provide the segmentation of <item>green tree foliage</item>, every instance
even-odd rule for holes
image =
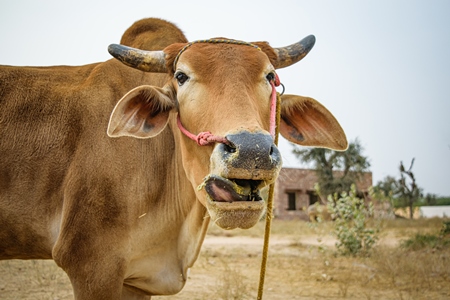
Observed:
[[[374,192],[383,194],[386,196],[393,196],[396,192],[398,188],[398,186],[397,179],[391,176],[386,176],[383,180],[378,182],[374,188]]]
[[[430,205],[428,206],[436,205],[437,203],[437,198],[438,198],[436,194],[433,194],[427,193],[425,197],[424,197],[422,202],[423,202],[424,205]]]
[[[373,193],[372,197],[379,200],[387,199],[387,200],[391,199],[391,202],[394,207],[405,207],[405,202],[399,199],[398,186],[398,180],[391,176],[386,176],[383,180],[378,182],[373,188]],[[450,205],[450,197],[446,196],[440,196],[431,193],[427,193],[427,194],[420,198],[419,201],[414,204],[420,206],[439,206]]]
[[[370,164],[368,158],[362,154],[363,148],[357,138],[356,140],[350,143],[348,149],[342,152],[321,148],[299,148],[298,146],[294,146],[293,152],[303,163],[312,164],[317,173],[319,182],[319,187],[322,195],[327,196],[336,193],[340,194],[342,192],[350,190],[351,185],[355,183],[365,171],[369,170]],[[341,171],[339,174],[333,173],[333,171]]]
[[[436,205],[450,205],[450,197],[437,197],[436,201]]]
[[[397,203],[397,199],[395,196],[396,192],[398,189],[398,184],[397,179],[391,176],[386,176],[383,180],[378,182],[375,186],[371,187],[369,194],[374,201],[378,203],[388,203],[384,212],[384,216],[394,216],[395,214],[394,207],[398,207]]]

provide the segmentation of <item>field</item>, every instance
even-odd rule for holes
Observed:
[[[442,219],[423,219],[419,220],[399,220],[383,221],[380,234],[381,239],[370,257],[345,257],[336,255],[333,238],[330,234],[332,227],[332,223],[313,224],[300,221],[273,221],[270,248],[263,299],[450,299],[450,247],[435,248],[429,247],[417,250],[405,250],[399,246],[400,241],[413,237],[417,233],[427,233],[438,234],[442,224]],[[264,222],[260,222],[257,226],[249,230],[224,231],[214,226],[210,228],[198,260],[190,272],[188,281],[182,292],[174,296],[151,298],[159,299],[256,299],[259,277],[264,229]],[[27,261],[13,260],[0,262],[0,299],[74,299],[68,277],[51,261]]]

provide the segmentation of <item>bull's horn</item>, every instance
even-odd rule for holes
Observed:
[[[114,57],[120,61],[124,64],[133,68],[148,72],[166,73],[167,72],[165,60],[165,53],[162,51],[146,51],[125,46],[116,44],[111,44],[108,48],[108,52]]]
[[[296,63],[306,56],[313,47],[315,43],[315,35],[309,35],[300,41],[292,45],[280,48],[274,48],[275,51],[278,57],[277,62],[276,68],[278,69],[282,68],[287,67]]]

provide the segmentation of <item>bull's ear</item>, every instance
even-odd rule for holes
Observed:
[[[336,150],[346,150],[348,146],[346,135],[340,125],[332,114],[321,104],[317,101],[311,98],[294,95],[282,95],[281,110],[280,133],[288,140],[296,144],[307,146],[311,146],[328,148]]]
[[[175,107],[175,103],[172,99],[169,92],[157,87],[149,86],[139,86],[126,94],[116,105],[110,117],[109,123],[107,131],[108,136],[112,137],[129,136],[137,138],[150,138],[159,134],[166,126],[168,122],[170,110]]]

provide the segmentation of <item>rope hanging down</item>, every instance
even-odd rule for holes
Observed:
[[[273,216],[273,211],[274,191],[275,183],[272,183],[269,188],[269,193],[266,212],[266,219],[265,228],[263,249],[261,265],[260,274],[260,279],[258,289],[258,294],[257,299],[261,300],[263,295],[265,277],[268,254],[270,236],[271,228],[271,224]],[[272,82],[272,94],[275,94],[276,102],[274,112],[275,110],[275,124],[274,141],[275,145],[278,145],[279,128],[281,108],[281,98],[279,93],[276,93],[275,87],[277,85]],[[278,75],[276,78],[279,82]]]

